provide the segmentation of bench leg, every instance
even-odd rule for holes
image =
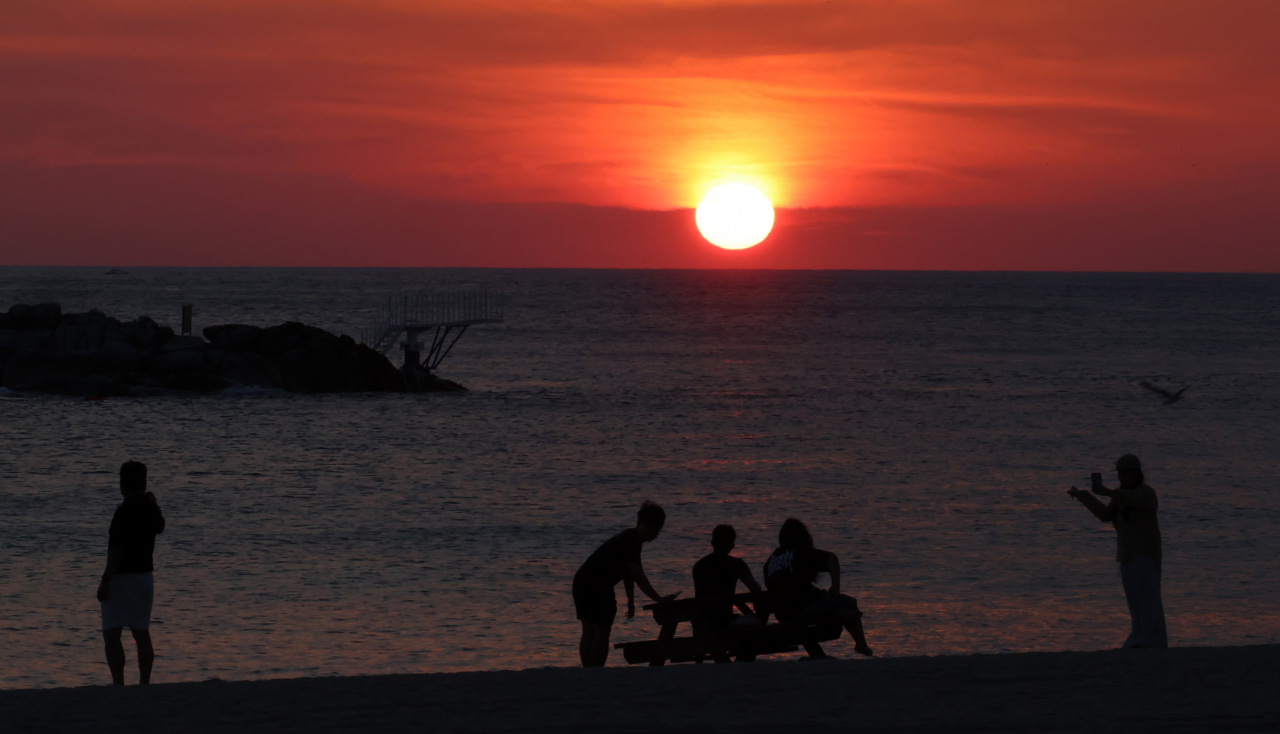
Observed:
[[[803,641],[803,645],[810,658],[822,658],[827,657],[819,642],[815,641]]]
[[[650,659],[650,666],[664,666],[666,660],[669,656],[668,651],[670,641],[674,638],[678,623],[671,623],[664,626],[658,638],[657,643],[653,648],[653,653]]]

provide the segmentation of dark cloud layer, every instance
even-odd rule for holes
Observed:
[[[324,176],[227,174],[169,166],[38,168],[9,163],[0,167],[0,181],[24,180],[25,187],[0,189],[0,221],[6,222],[6,264],[52,265],[460,266],[632,268],[752,268],[1280,272],[1280,214],[1271,204],[1280,179],[1275,171],[1240,171],[1227,183],[1173,187],[1116,201],[1015,206],[826,208],[779,210],[775,233],[761,245],[746,251],[721,251],[699,237],[689,210],[651,211],[570,204],[523,204],[425,201]]]

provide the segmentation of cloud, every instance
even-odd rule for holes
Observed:
[[[50,2],[0,6],[0,160],[23,165],[5,169],[11,177],[59,167],[169,167],[216,190],[223,176],[297,182],[310,175],[412,200],[486,203],[535,202],[662,210],[691,206],[711,184],[730,178],[756,182],[782,207],[875,208],[1035,207],[1110,201],[1179,186],[1222,186],[1241,170],[1280,167],[1280,142],[1270,124],[1280,110],[1280,3],[1239,0],[1228,8],[1202,0],[1064,1],[659,2],[634,0],[587,2],[244,2]]]

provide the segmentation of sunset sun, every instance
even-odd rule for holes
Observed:
[[[705,195],[696,210],[696,223],[703,236],[711,243],[725,249],[743,249],[751,247],[762,241],[771,231],[774,221],[774,212],[772,204],[762,192],[752,186],[741,183],[727,183],[713,189]]]

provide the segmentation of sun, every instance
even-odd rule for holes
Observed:
[[[726,183],[715,188],[706,194],[696,209],[696,223],[703,236],[714,245],[727,249],[743,249],[751,247],[764,240],[771,230],[774,222],[774,210],[770,200],[759,190],[744,183]]]

